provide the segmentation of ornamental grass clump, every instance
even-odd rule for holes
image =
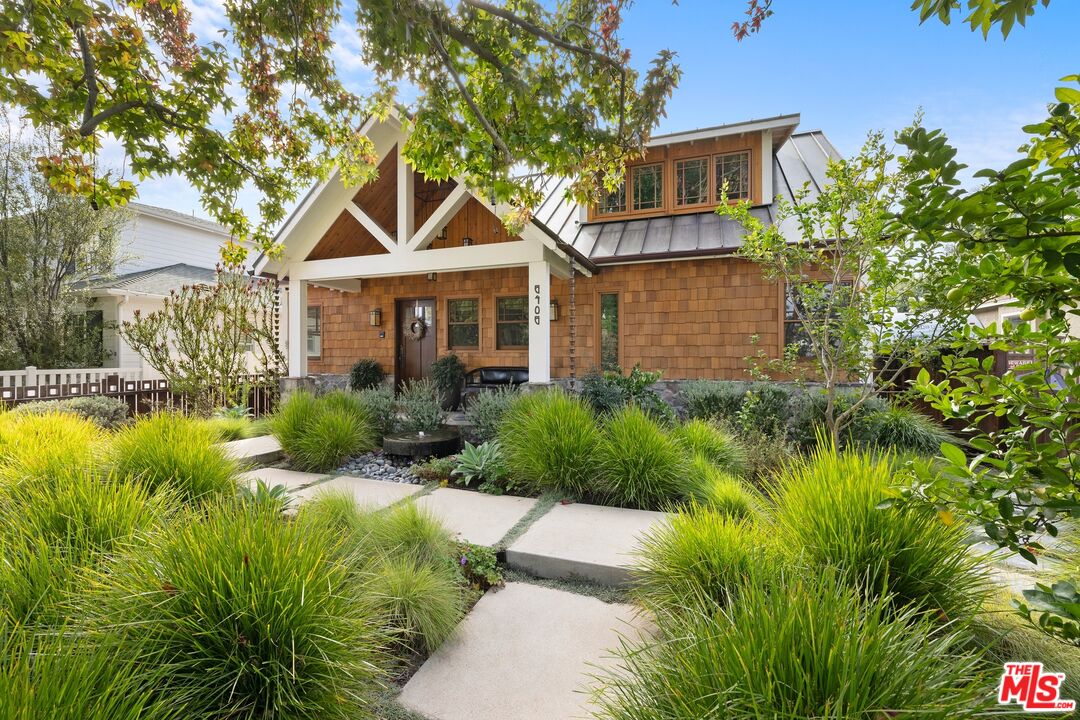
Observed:
[[[216,434],[204,421],[177,413],[161,412],[143,418],[117,432],[112,439],[109,454],[113,471],[119,476],[144,485],[152,491],[165,491],[176,495],[186,502],[202,502],[236,494],[239,464],[227,455]]]
[[[673,513],[669,521],[646,533],[640,541],[633,570],[633,594],[642,605],[653,612],[695,610],[728,603],[751,578],[762,581],[773,575],[779,576],[780,556],[769,543],[769,535],[751,521],[731,517],[694,503]]]
[[[674,429],[673,435],[686,449],[692,455],[700,455],[718,468],[732,475],[741,476],[745,473],[746,461],[745,452],[736,438],[731,434],[709,421],[698,419],[692,419]]]
[[[368,407],[353,393],[341,391],[318,397],[306,392],[299,391],[292,394],[269,419],[269,428],[296,469],[313,472],[324,472],[334,469],[350,456],[375,449],[378,441],[377,419],[373,417]]]
[[[661,639],[645,646],[625,641],[619,654],[623,668],[614,672],[597,690],[598,717],[608,720],[698,720],[702,718],[753,719],[918,717],[942,720],[972,716],[987,706],[988,688],[975,655],[965,652],[962,628],[943,627],[909,608],[898,611],[888,597],[865,599],[827,573],[817,578],[785,578],[783,585],[748,583],[741,588],[737,601],[722,607],[661,617]]]
[[[692,490],[688,473],[688,459],[684,448],[676,439],[636,406],[627,406],[613,413],[606,421],[596,451],[600,484],[596,492],[605,502],[620,506],[647,509],[658,509],[689,496]]]
[[[794,461],[778,476],[772,495],[775,506],[775,531],[780,542],[812,567],[836,567],[844,581],[871,597],[888,595],[898,607],[910,605],[946,621],[969,617],[980,608],[987,592],[987,577],[981,561],[968,547],[966,528],[958,524],[947,524],[934,513],[921,507],[891,507],[894,465],[889,457],[875,457],[868,453],[836,450],[824,444],[805,458]]]
[[[722,515],[738,519],[751,517],[759,512],[762,506],[762,499],[758,492],[736,477],[719,468],[700,455],[696,455],[689,463],[688,478],[691,489],[690,494],[696,502]]]
[[[535,493],[550,491],[580,497],[596,493],[596,453],[599,436],[595,415],[583,401],[558,389],[521,393],[506,412],[497,436],[505,455],[511,480],[514,486]]]
[[[399,642],[407,649],[430,653],[439,647],[452,633],[464,615],[464,594],[460,575],[450,563],[425,564],[408,555],[385,557],[375,562],[370,580],[369,591],[389,624],[397,633]]]
[[[48,719],[53,720],[174,720],[191,717],[183,706],[159,695],[154,689],[159,671],[131,657],[119,657],[114,650],[81,635],[76,629],[41,632],[0,622],[0,720]]]
[[[852,432],[858,441],[865,446],[900,453],[913,453],[926,456],[937,455],[942,443],[954,442],[955,438],[939,423],[924,414],[910,408],[894,405],[869,413]]]
[[[0,415],[0,483],[16,482],[28,477],[46,477],[59,475],[73,468],[92,468],[98,465],[105,436],[101,429],[88,420],[69,413],[53,412],[38,414],[28,414],[12,412]]]
[[[99,578],[100,591],[93,596],[87,610],[93,626],[122,653],[136,652],[138,660],[161,671],[160,693],[177,704],[187,706],[191,717],[268,718],[274,717],[349,718],[364,716],[380,683],[387,639],[358,576],[339,558],[339,536],[327,530],[283,519],[279,512],[232,500],[191,512],[170,531],[131,551]]]

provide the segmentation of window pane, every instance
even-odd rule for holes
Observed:
[[[663,181],[662,164],[632,168],[633,204],[633,210],[657,209],[662,207],[663,201]]]
[[[522,297],[498,298],[497,303],[497,319],[499,322],[508,321],[527,321],[527,298],[523,296]]]
[[[798,321],[785,323],[785,334],[784,343],[785,347],[795,343],[798,347],[798,355],[809,358],[812,354],[812,345],[808,334],[802,324]]]
[[[687,205],[703,203],[708,201],[708,158],[693,159],[676,162],[676,205]]]
[[[625,182],[617,191],[607,194],[601,201],[598,207],[599,214],[621,213],[626,211],[626,188]]]
[[[309,306],[307,309],[307,353],[309,357],[321,357],[321,306]]]
[[[501,322],[497,324],[497,348],[524,347],[528,347],[528,326],[526,322]]]
[[[715,160],[717,201],[719,200],[721,189],[725,189],[729,199],[749,199],[749,152],[743,152],[716,156]]]
[[[449,322],[454,323],[474,323],[478,322],[479,310],[479,301],[475,299],[448,300]]]
[[[600,299],[600,363],[603,370],[616,370],[619,366],[619,335],[618,294],[601,294]]]
[[[477,324],[453,324],[449,326],[449,346],[452,348],[464,348],[468,347],[475,348],[479,346],[479,330]]]

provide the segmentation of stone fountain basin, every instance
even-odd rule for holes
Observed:
[[[388,435],[384,437],[383,446],[384,454],[409,457],[417,459],[431,457],[443,457],[455,454],[460,451],[462,443],[460,429],[456,427],[444,425],[437,431],[422,434],[414,432]]]

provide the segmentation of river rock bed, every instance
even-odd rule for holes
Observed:
[[[404,458],[400,459],[385,455],[380,451],[375,451],[349,458],[336,472],[340,474],[351,474],[379,480],[402,483],[418,484],[422,481],[412,473],[410,460]]]

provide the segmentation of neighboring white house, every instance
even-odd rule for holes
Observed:
[[[131,202],[128,206],[131,218],[121,235],[115,277],[92,285],[90,294],[93,299],[87,311],[99,313],[103,329],[104,367],[135,369],[140,368],[152,373],[141,357],[120,338],[116,330],[119,324],[132,318],[136,309],[145,314],[162,308],[162,300],[173,290],[178,290],[185,285],[213,283],[215,276],[215,267],[220,259],[219,249],[229,240],[229,234],[223,226],[211,221],[171,210]]]
[[[1008,325],[1015,325],[1028,322],[1019,317],[1025,308],[1014,298],[1007,296],[997,298],[982,305],[972,313],[972,324],[985,328],[993,323],[1000,327]],[[1080,338],[1080,315],[1074,312],[1067,316],[1069,327],[1069,335],[1074,338]]]

